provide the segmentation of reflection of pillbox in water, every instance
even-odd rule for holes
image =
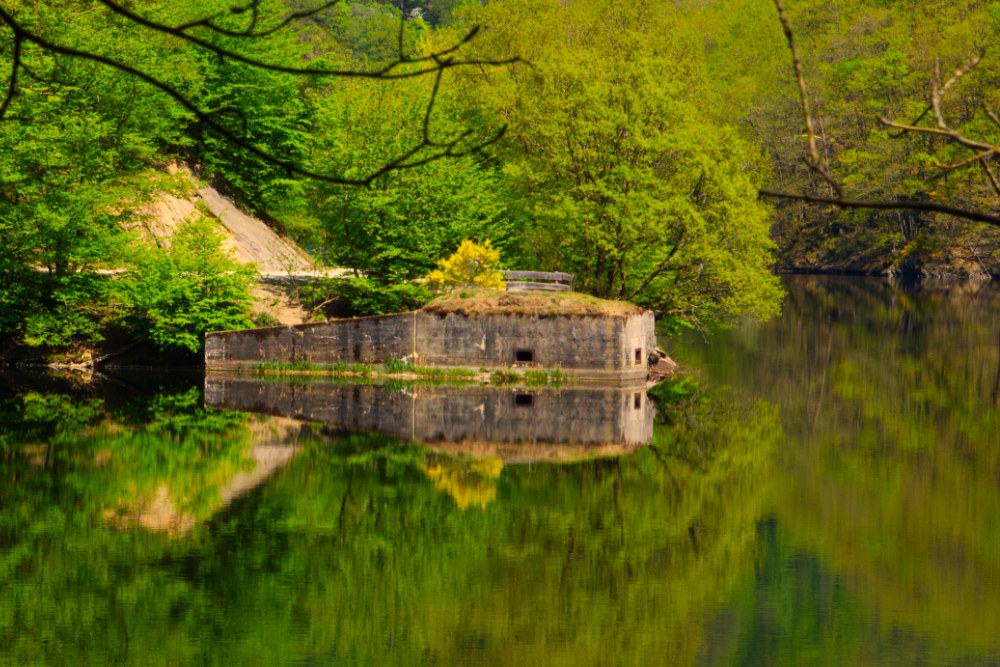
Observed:
[[[372,431],[406,439],[420,441],[445,452],[498,457],[509,463],[538,459],[570,459],[588,456],[613,456],[651,442],[654,410],[643,389],[630,389],[602,383],[569,383],[558,387],[489,385],[473,386],[417,385],[403,392],[396,387],[317,380],[295,384],[292,392],[290,383],[233,374],[208,373],[205,386],[205,400],[208,407],[298,418],[323,423],[335,429]]]

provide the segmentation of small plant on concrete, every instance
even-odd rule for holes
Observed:
[[[441,290],[476,286],[491,289],[503,289],[506,285],[502,272],[497,269],[500,259],[499,252],[491,248],[488,239],[480,246],[469,240],[465,240],[451,257],[438,261],[438,268],[430,272],[424,282],[431,289]]]
[[[495,370],[491,372],[490,377],[491,382],[498,384],[503,384],[521,381],[522,377],[519,373],[509,370]]]
[[[385,363],[386,371],[390,373],[400,373],[413,372],[414,368],[414,362],[412,358],[408,359],[388,359]]]

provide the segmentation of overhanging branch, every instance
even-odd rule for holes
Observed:
[[[761,196],[831,205],[841,208],[853,209],[894,210],[909,210],[941,213],[972,221],[985,223],[1000,227],[1000,216],[929,202],[903,201],[882,201],[854,200],[839,198],[832,198],[762,189],[758,191]]]
[[[314,67],[289,67],[254,59],[217,45],[190,33],[196,27],[234,38],[263,37],[273,34],[298,19],[314,15],[338,2],[323,2],[315,8],[292,13],[270,29],[258,30],[260,0],[253,0],[248,4],[231,8],[233,14],[250,13],[248,27],[239,31],[222,28],[216,22],[221,13],[175,26],[169,26],[142,16],[112,0],[97,0],[101,5],[135,25],[171,36],[224,59],[262,70],[306,77],[359,78],[378,80],[394,80],[433,76],[434,82],[422,120],[420,140],[378,169],[362,178],[349,178],[308,169],[254,145],[246,137],[246,130],[239,136],[217,121],[214,114],[203,110],[190,98],[168,83],[144,70],[141,65],[128,64],[101,54],[60,44],[18,21],[11,12],[0,6],[0,28],[5,27],[12,32],[13,56],[5,93],[0,106],[0,121],[4,120],[18,91],[19,73],[26,70],[23,46],[29,43],[53,55],[91,61],[137,78],[167,95],[189,112],[205,127],[209,128],[234,145],[247,151],[263,161],[281,168],[290,174],[335,184],[367,186],[389,172],[417,168],[439,159],[455,158],[478,153],[503,138],[506,127],[484,139],[470,141],[471,131],[467,131],[448,141],[433,140],[430,130],[431,118],[440,89],[441,78],[446,70],[466,66],[486,67],[503,66],[523,61],[517,57],[500,60],[458,58],[456,53],[478,35],[479,27],[474,27],[455,44],[419,57],[406,56],[400,43],[397,58],[371,71]],[[401,16],[400,39],[405,18]]]
[[[846,198],[842,186],[833,178],[826,162],[817,150],[804,76],[791,25],[780,0],[774,0],[792,57],[809,144],[809,157],[806,161],[810,168],[824,178],[836,193],[837,197],[826,197],[764,189],[758,191],[761,196],[831,205],[842,209],[908,210],[946,214],[966,220],[1000,226],[1000,216],[937,203],[906,200],[888,201],[854,200]],[[938,165],[945,169],[955,169],[978,162],[986,174],[992,189],[1000,196],[1000,181],[990,166],[989,159],[1000,155],[1000,145],[972,139],[949,126],[944,117],[941,106],[945,94],[964,77],[976,69],[985,55],[987,49],[982,49],[957,71],[941,86],[939,69],[932,89],[930,102],[913,123],[907,124],[891,121],[881,116],[877,117],[882,125],[899,131],[889,136],[897,139],[908,133],[919,133],[939,136],[977,152],[973,157],[948,165]],[[936,127],[919,126],[920,122],[932,111]],[[1000,127],[1000,118],[984,104],[983,108],[991,121]]]

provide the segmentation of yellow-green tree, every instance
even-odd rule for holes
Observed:
[[[456,252],[451,256],[438,262],[438,268],[430,272],[425,281],[428,286],[434,289],[440,289],[476,286],[491,289],[503,289],[505,285],[504,275],[497,269],[500,259],[500,253],[491,247],[488,239],[481,246],[467,239],[460,244]]]
[[[520,53],[530,63],[468,81],[472,96],[510,130],[505,170],[531,222],[522,236],[526,251],[539,265],[576,272],[581,288],[602,297],[634,299],[678,321],[703,322],[746,313],[766,317],[776,312],[781,289],[768,270],[773,246],[768,236],[770,210],[757,200],[756,188],[768,174],[761,151],[707,111],[701,43],[680,29],[670,6],[590,0],[568,3],[516,0],[490,4],[473,18],[488,27],[475,45],[485,58]]]

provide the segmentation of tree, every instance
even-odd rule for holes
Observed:
[[[337,2],[319,2],[290,13],[277,1],[250,0],[242,6],[219,0],[134,5],[110,0],[83,0],[72,5],[5,0],[0,3],[0,70],[7,73],[0,101],[0,219],[5,248],[0,253],[0,328],[11,337],[35,344],[65,344],[75,337],[99,338],[101,329],[117,316],[108,279],[93,275],[93,269],[121,267],[133,238],[123,228],[150,194],[164,187],[150,169],[155,163],[178,157],[201,163],[206,177],[221,176],[237,194],[261,210],[303,208],[301,177],[333,185],[367,185],[394,172],[419,168],[437,161],[477,155],[497,137],[455,131],[448,136],[434,133],[434,109],[442,73],[455,67],[495,63],[462,58],[460,52],[475,35],[474,29],[444,49],[417,55],[400,11],[395,55],[363,69],[339,65],[340,50],[299,41],[295,24],[330,11]],[[416,131],[407,134],[411,141],[361,173],[338,161],[339,172],[309,170],[308,161],[317,118],[314,91],[331,81],[359,80],[404,83],[426,79],[432,83],[422,89],[420,112],[409,116]],[[38,275],[41,267],[50,269],[54,280]]]
[[[921,110],[911,112],[916,120],[909,122],[891,121],[887,115],[876,115],[881,130],[872,133],[885,142],[911,134],[924,138],[901,164],[918,167],[921,173],[916,179],[902,180],[903,187],[917,191],[916,196],[898,195],[852,198],[847,196],[845,186],[870,183],[874,180],[857,173],[873,163],[880,164],[872,153],[865,154],[851,148],[841,149],[835,159],[855,172],[839,178],[832,169],[829,147],[819,145],[827,140],[820,119],[812,107],[801,57],[792,26],[781,0],[773,0],[790,49],[809,149],[806,162],[826,193],[761,189],[763,196],[822,204],[839,209],[885,211],[910,211],[918,215],[941,214],[973,222],[1000,226],[1000,216],[989,212],[1000,197],[1000,182],[995,171],[1000,165],[1000,117],[985,98],[980,100],[982,116],[978,119],[968,103],[950,110],[958,117],[958,126],[947,119],[946,95],[979,68],[986,51],[985,46],[946,80],[941,76],[940,61],[935,62],[930,94]],[[911,73],[901,50],[887,49],[880,60],[883,68],[901,74]],[[904,226],[901,219],[900,231],[905,242],[904,254],[927,242],[927,235],[912,225]],[[859,79],[872,62],[845,62],[841,71]],[[1000,5],[989,6],[989,33],[1000,29]],[[978,170],[986,185],[985,198],[982,186],[973,185],[970,169]],[[948,172],[958,173],[957,187],[948,187]],[[943,176],[947,187],[929,186],[927,182]],[[890,86],[885,88],[887,100],[892,102]]]
[[[115,286],[122,296],[126,317],[137,339],[149,341],[161,349],[181,349],[194,353],[202,349],[204,332],[246,328],[253,326],[250,316],[254,300],[250,293],[250,284],[256,269],[237,263],[231,253],[222,249],[222,237],[211,222],[201,219],[183,223],[172,237],[169,247],[163,248],[148,244],[134,251],[134,268]]]
[[[935,75],[959,67],[997,39],[998,4],[974,0],[906,2],[796,0],[782,3],[796,39],[812,117],[815,148],[848,199],[889,204],[938,204],[986,214],[995,213],[996,194],[977,163],[951,170],[940,168],[962,162],[973,154],[939,136],[902,133],[879,122],[879,118],[910,123],[928,109],[934,80],[941,86],[951,74]],[[702,36],[714,94],[713,105],[766,148],[774,174],[766,190],[836,200],[837,192],[811,165],[797,79],[773,0],[726,0],[710,3],[686,3],[685,18]],[[980,261],[993,272],[1000,267],[991,256],[1000,246],[1000,229],[928,210],[887,208],[849,208],[767,197],[776,207],[772,229],[784,266],[875,271],[983,272]],[[951,88],[941,108],[949,125],[977,139],[987,139],[993,126],[980,105],[998,109],[1000,95],[995,85],[998,61],[990,55]],[[935,129],[936,123],[929,111],[918,124]]]
[[[6,337],[19,332],[29,344],[65,344],[75,336],[96,337],[109,316],[108,280],[92,273],[97,269],[113,268],[121,261],[130,236],[123,227],[151,191],[164,185],[164,180],[149,173],[148,165],[157,159],[160,146],[183,144],[183,114],[151,89],[113,69],[96,67],[86,61],[58,59],[48,52],[23,49],[15,60],[0,54],[4,66],[20,62],[0,111],[5,115],[0,125],[0,232],[4,241],[0,254],[0,328]],[[178,88],[186,86],[188,62],[179,57],[170,68],[152,45],[133,33],[123,32],[112,47],[133,59],[151,59],[149,70]],[[101,35],[116,28],[103,16],[86,11],[59,29],[65,43],[85,45],[104,39]],[[26,5],[13,8],[23,20],[54,21],[60,12],[46,5]]]
[[[509,53],[524,53],[532,64],[489,73],[469,82],[471,99],[482,100],[511,131],[505,171],[531,218],[525,240],[526,253],[544,266],[575,272],[582,288],[602,297],[634,299],[659,311],[669,320],[702,323],[748,313],[765,318],[776,311],[781,289],[768,270],[773,246],[768,237],[769,209],[754,197],[767,172],[758,150],[732,129],[698,107],[705,98],[703,65],[698,44],[681,33],[670,8],[590,0],[566,3],[523,0],[489,5],[475,19],[489,28],[473,47],[485,57],[500,58]]]
[[[438,262],[438,268],[428,274],[426,282],[429,286],[439,289],[450,289],[475,286],[491,289],[502,289],[506,286],[503,273],[498,268],[500,253],[492,248],[488,239],[481,246],[465,239],[453,255]]]
[[[300,19],[316,15],[336,5],[338,0],[328,1],[308,9],[283,15],[279,8],[260,0],[249,0],[248,4],[232,6],[216,0],[206,9],[204,2],[171,9],[163,19],[141,14],[114,0],[88,0],[89,9],[106,9],[114,20],[132,30],[141,30],[152,36],[172,38],[178,43],[212,55],[220,60],[263,71],[289,74],[311,79],[334,78],[358,78],[378,80],[398,80],[428,76],[439,79],[445,72],[456,67],[502,65],[519,61],[515,56],[502,61],[459,58],[456,54],[477,35],[479,29],[474,27],[461,39],[447,47],[420,55],[407,54],[404,50],[405,20],[400,22],[397,57],[372,70],[341,68],[324,61],[291,64],[270,62],[245,53],[225,41],[253,42],[277,33]],[[143,60],[133,65],[108,54],[96,43],[76,47],[62,44],[49,37],[53,25],[60,23],[60,16],[43,8],[38,12],[18,1],[13,8],[0,7],[0,23],[11,38],[10,72],[6,94],[0,106],[0,119],[4,118],[17,95],[19,76],[33,77],[32,59],[39,55],[89,61],[134,77],[165,94],[195,118],[203,127],[266,161],[282,167],[290,173],[332,183],[367,185],[380,175],[396,170],[416,168],[433,160],[478,152],[502,136],[502,132],[484,141],[469,144],[467,135],[452,141],[436,141],[430,135],[427,125],[418,142],[376,170],[359,178],[311,171],[248,138],[245,109],[226,109],[224,116],[234,117],[241,122],[232,123],[199,106],[192,95],[174,86],[149,69]],[[427,102],[428,117],[433,109],[433,94]],[[249,21],[242,23],[244,14],[249,14]],[[198,14],[191,15],[196,6]]]
[[[379,176],[368,189],[317,182],[307,188],[319,229],[317,241],[325,248],[327,262],[357,270],[376,283],[386,286],[426,275],[440,258],[452,253],[464,239],[491,240],[502,250],[512,243],[514,230],[509,209],[509,193],[495,161],[468,156],[432,162],[417,170],[394,171]],[[363,175],[389,160],[406,147],[423,128],[400,128],[398,120],[422,116],[427,90],[420,82],[406,82],[390,91],[362,82],[345,82],[331,90],[319,92],[316,137],[317,149],[310,161],[318,168],[340,170],[347,175]],[[480,135],[489,132],[482,120],[462,117],[460,106],[449,92],[437,94],[435,134],[459,137],[467,126]]]

